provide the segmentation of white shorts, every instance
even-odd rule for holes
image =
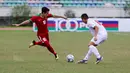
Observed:
[[[98,35],[97,37],[97,41],[94,40],[94,36],[91,40],[91,42],[93,42],[97,45],[101,44],[102,43],[106,40],[107,40],[107,35]]]

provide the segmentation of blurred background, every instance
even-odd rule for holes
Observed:
[[[41,7],[45,6],[50,8],[52,14],[55,14],[64,16],[64,15],[69,18],[79,18],[82,13],[86,13],[92,18],[129,18],[130,16],[130,0],[0,0],[0,24],[1,26],[5,25],[9,25],[13,23],[19,23],[24,20],[27,19],[33,15],[40,13],[41,9]]]

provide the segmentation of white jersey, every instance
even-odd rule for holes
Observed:
[[[96,26],[99,28],[97,36],[98,35],[99,36],[103,35],[107,36],[107,32],[104,26],[99,22],[95,20],[88,19],[87,24],[87,25],[89,29],[89,30],[94,37],[95,35],[95,30],[93,28]]]

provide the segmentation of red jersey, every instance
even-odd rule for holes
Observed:
[[[48,14],[48,17],[46,18],[42,18],[41,16],[33,16],[31,19],[31,21],[35,23],[38,29],[38,32],[36,33],[40,34],[44,34],[48,33],[47,18],[48,19],[49,17],[53,17],[53,15],[52,14]]]

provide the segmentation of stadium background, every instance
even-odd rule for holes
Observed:
[[[86,13],[90,16],[88,17],[95,18],[121,18],[128,19],[130,16],[130,3],[129,5],[130,1],[128,0],[0,0],[0,25],[10,25],[16,22],[12,22],[12,19],[16,18],[18,20],[19,18],[17,17],[21,17],[26,18],[36,14],[40,13],[40,11],[41,7],[45,6],[50,8],[51,11],[50,12],[54,14],[62,15],[62,16],[66,15],[68,17],[75,18],[79,18],[82,13]],[[30,11],[29,15],[25,16],[27,15],[22,14],[20,14],[24,12],[24,10],[20,10],[22,11],[20,12],[14,16],[13,17],[12,11],[13,13],[13,8],[18,6],[22,6],[25,5],[30,7]],[[20,21],[16,23],[22,22]]]

